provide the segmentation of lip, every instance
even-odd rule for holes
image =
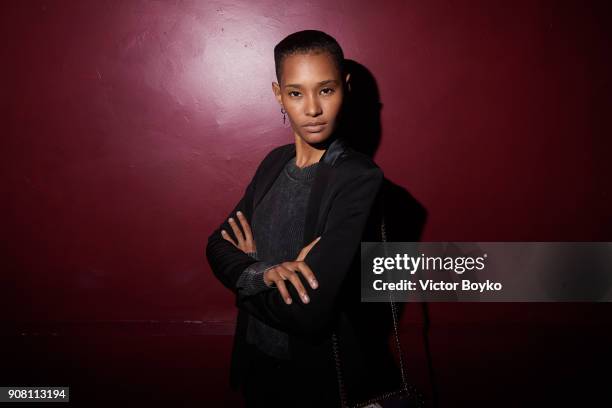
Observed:
[[[312,133],[316,133],[320,132],[325,128],[326,124],[326,122],[313,122],[303,126],[306,130]]]

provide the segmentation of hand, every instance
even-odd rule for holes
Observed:
[[[238,226],[234,218],[230,217],[228,221],[239,243],[236,243],[226,231],[222,229],[221,234],[223,238],[231,243],[239,249],[246,253],[256,251],[256,246],[249,223],[242,212],[238,211],[237,213],[238,219],[244,231],[244,234]]]
[[[263,278],[265,283],[269,286],[275,283],[287,305],[291,304],[292,300],[287,290],[285,280],[289,280],[297,290],[303,302],[308,303],[309,299],[299,277],[296,272],[300,272],[309,282],[312,289],[318,288],[318,283],[313,272],[304,260],[309,252],[320,239],[322,237],[318,237],[300,251],[299,255],[295,261],[289,261],[276,265],[265,272]]]

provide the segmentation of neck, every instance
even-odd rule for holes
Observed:
[[[301,168],[319,162],[321,158],[333,140],[332,136],[320,143],[316,144],[309,144],[297,135],[295,135],[296,159],[296,166]]]

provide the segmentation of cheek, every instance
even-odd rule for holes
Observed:
[[[298,115],[301,109],[299,102],[295,101],[287,100],[284,104],[284,106],[288,116],[294,117]]]
[[[331,98],[327,101],[326,102],[324,106],[328,116],[330,120],[332,120],[337,116],[340,111],[342,104],[342,99],[341,97],[339,98]]]
[[[342,91],[336,91],[332,96],[328,97],[329,103],[330,105],[334,105],[338,110],[340,106],[341,106],[344,98],[344,95]]]

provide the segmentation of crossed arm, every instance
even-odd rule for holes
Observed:
[[[303,260],[315,244],[319,241],[320,236],[301,250],[297,258],[293,261],[282,262],[274,265],[265,261],[260,261],[250,266],[242,273],[237,282],[237,287],[245,295],[253,295],[270,287],[278,288],[286,304],[292,304],[292,299],[287,290],[286,281],[294,286],[304,303],[309,303],[309,298],[300,279],[296,274],[300,272],[309,283],[311,288],[315,290],[318,285],[316,278],[313,272]],[[238,210],[237,215],[240,227],[233,217],[228,218],[228,222],[236,238],[235,241],[223,228],[221,232],[222,237],[240,250],[257,259],[257,252],[256,245],[250,225],[244,214]]]
[[[305,254],[302,260],[283,262],[283,268],[275,267],[264,272],[262,279],[268,288],[249,294],[233,287],[237,295],[236,305],[267,324],[289,333],[308,336],[323,332],[331,322],[336,298],[345,277],[359,248],[363,230],[373,202],[382,181],[382,171],[377,168],[370,168],[361,175],[350,180],[335,196],[327,217],[327,222],[320,239],[302,250]],[[223,237],[222,241],[226,244],[225,251],[241,253],[232,257],[237,259],[235,263],[225,262],[232,274],[234,285],[238,282],[247,268],[259,262],[246,254],[245,249],[255,249],[254,240],[251,248],[247,245],[246,235],[242,235],[244,250],[240,248],[240,242],[231,242]],[[287,304],[286,295],[294,299],[299,298],[302,287],[309,301],[293,302]],[[222,265],[213,258],[217,252],[206,248],[214,271],[215,265]],[[305,283],[314,276],[317,283],[314,289],[311,283]],[[248,258],[250,262],[237,262],[245,260],[241,256]],[[215,275],[225,275],[219,269]],[[286,279],[291,281],[291,285],[284,284]],[[276,288],[267,285],[276,282]],[[286,294],[279,288],[285,286]],[[237,214],[238,207],[230,214]],[[238,265],[245,265],[238,271]],[[231,222],[224,225],[231,227]]]

